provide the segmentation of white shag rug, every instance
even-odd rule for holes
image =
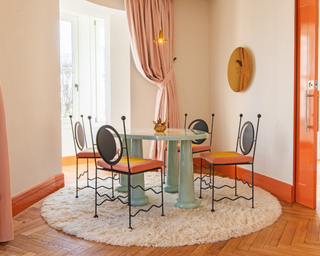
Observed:
[[[128,207],[117,200],[113,202],[106,202],[98,208],[98,218],[94,218],[94,189],[87,188],[79,192],[79,198],[75,198],[75,185],[70,185],[61,189],[47,197],[42,204],[41,213],[46,222],[52,227],[71,235],[88,240],[122,246],[170,247],[211,243],[245,235],[258,231],[274,223],[278,218],[282,211],[279,201],[268,192],[255,186],[255,208],[251,208],[251,202],[243,199],[232,201],[225,199],[219,202],[215,202],[215,212],[211,213],[211,189],[203,190],[203,199],[198,199],[201,205],[196,209],[181,209],[173,206],[174,201],[178,198],[178,194],[164,193],[164,205],[165,216],[161,216],[161,209],[154,208],[148,213],[141,212],[132,219],[133,230],[128,230]],[[145,181],[146,187],[151,187],[160,190],[160,172],[145,173]],[[238,194],[247,197],[251,197],[251,189],[240,181],[238,185]],[[233,197],[235,190],[224,188],[219,190],[215,190],[216,198],[224,196]],[[215,177],[215,186],[226,184],[233,186],[235,180],[227,178]],[[149,204],[155,202],[161,204],[161,194],[156,195],[151,192],[145,192],[149,199]],[[199,195],[199,181],[195,181],[196,199]],[[135,213],[135,207],[131,207]]]

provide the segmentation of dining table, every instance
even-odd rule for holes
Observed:
[[[191,209],[199,207],[199,201],[195,198],[193,164],[192,145],[193,140],[205,139],[208,137],[208,133],[202,131],[189,129],[168,128],[163,132],[157,132],[153,129],[145,129],[128,129],[126,133],[128,152],[131,157],[143,158],[143,140],[168,141],[167,152],[167,166],[166,181],[164,187],[164,191],[170,193],[178,193],[178,197],[174,204],[175,207],[186,209]],[[131,203],[132,206],[139,206],[148,204],[149,200],[144,191],[138,187],[139,188],[131,189],[132,196]],[[132,175],[131,185],[135,188],[138,184],[145,189],[144,180],[144,173]],[[128,190],[127,183],[128,185],[127,175],[121,175],[119,184],[117,188],[118,192],[127,192]],[[179,168],[178,142],[180,142],[180,171]],[[124,133],[119,132],[120,136],[124,139]]]

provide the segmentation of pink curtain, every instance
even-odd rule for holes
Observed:
[[[14,236],[13,233],[12,210],[12,204],[10,188],[10,176],[9,163],[8,146],[7,137],[6,122],[4,104],[1,86],[0,83],[0,242],[3,242],[13,240]]]
[[[162,121],[169,120],[167,127],[174,128],[179,128],[179,115],[176,88],[176,83],[173,69],[174,51],[174,35],[173,0],[125,0],[125,4],[130,35],[131,47],[134,60],[137,68],[144,77],[152,83],[158,85],[158,91],[156,100],[155,121],[160,117]],[[163,149],[164,143],[159,141],[153,141],[151,147],[150,158],[155,159],[163,159]],[[160,28],[160,19],[161,21],[161,28],[163,32],[163,36],[168,42],[164,44],[157,44],[153,42],[158,36]],[[152,121],[154,120],[149,120],[152,127]],[[161,11],[161,19],[160,16],[160,9]]]

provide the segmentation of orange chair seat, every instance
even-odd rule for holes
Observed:
[[[209,145],[205,145],[199,144],[201,145],[196,144],[192,144],[192,152],[195,153],[205,151],[209,151],[211,150],[211,146]],[[178,152],[180,152],[180,144],[176,145],[178,146]],[[166,151],[167,147],[167,145],[165,148]]]
[[[227,164],[234,164],[247,163],[252,162],[253,158],[250,156],[243,155],[233,151],[229,151],[225,152],[213,152],[215,153],[210,152],[200,153],[200,158],[201,158],[212,164],[222,164],[220,165]]]
[[[162,168],[164,164],[163,161],[154,160],[148,159],[129,157],[129,160],[131,173],[137,173],[152,169],[161,168]],[[119,163],[113,166],[114,171],[129,172],[128,167],[127,161],[127,157],[122,157],[122,158]],[[111,169],[111,166],[103,160],[96,161],[98,166],[108,169]]]
[[[94,158],[93,148],[88,148],[82,151],[77,154],[78,158]],[[97,149],[95,149],[95,154],[96,158],[100,158],[100,155]]]
[[[199,144],[201,145],[193,144],[192,145],[192,152],[195,153],[205,151],[209,151],[211,150],[211,146],[209,145],[205,145]],[[178,151],[180,151],[180,145],[178,145]]]

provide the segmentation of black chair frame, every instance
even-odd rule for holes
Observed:
[[[204,175],[202,178],[202,166],[200,173],[200,198],[202,198],[201,191],[207,189],[212,189],[212,207],[211,211],[214,212],[214,202],[218,202],[224,199],[228,199],[229,200],[234,201],[239,199],[252,200],[252,208],[254,208],[254,163],[256,148],[257,139],[261,115],[259,114],[256,116],[258,117],[257,124],[257,128],[254,136],[254,128],[251,122],[247,121],[241,128],[241,124],[243,115],[241,113],[240,118],[239,124],[237,141],[236,148],[236,153],[238,150],[238,146],[240,149],[244,156],[245,155],[249,154],[253,148],[252,162],[241,163],[219,164],[213,164],[201,158],[201,167],[202,165],[202,160],[209,164],[210,172],[210,180],[208,184],[204,179]],[[226,166],[229,165],[235,165],[235,186],[224,185],[217,188],[214,184],[214,166]],[[237,177],[237,165],[251,165],[252,171],[252,176],[251,185],[247,182],[243,181],[242,179]],[[253,130],[253,139],[251,145],[248,150],[244,150],[240,144],[247,138],[242,139],[241,135],[243,135],[246,125],[250,125]],[[214,189],[221,189],[225,187],[235,190],[235,198],[223,197],[218,199],[214,199]],[[252,189],[252,196],[249,198],[242,196],[238,196],[237,191],[237,181],[240,181],[244,184],[248,185],[248,187]],[[207,187],[203,188],[201,183],[204,182]],[[212,168],[212,177],[211,174],[211,166]]]
[[[85,148],[87,148],[87,141],[85,132],[85,128],[84,124],[83,115],[80,115],[82,123],[81,124],[78,120],[73,127],[72,115],[69,116],[70,119],[73,139],[76,158],[76,198],[78,198],[78,192],[83,189],[88,188],[94,189],[94,187],[90,185],[90,181],[94,181],[94,178],[90,179],[89,174],[89,159],[92,157],[79,157],[78,154],[81,151]],[[79,175],[78,163],[79,165],[79,159],[86,159],[87,165],[87,169],[81,173]],[[79,187],[79,181],[82,176],[85,176],[85,173],[87,176],[87,185],[83,187]],[[79,137],[77,133],[82,132],[83,137],[83,141],[79,141]],[[78,132],[78,128],[80,129]]]
[[[137,216],[138,213],[143,212],[148,212],[154,207],[158,208],[162,208],[162,216],[164,216],[163,189],[163,168],[155,168],[146,170],[142,172],[136,173],[132,173],[130,169],[129,154],[127,145],[127,141],[125,123],[125,116],[122,116],[124,133],[124,146],[119,134],[112,126],[108,125],[104,125],[100,127],[97,133],[97,137],[96,141],[98,150],[102,159],[111,166],[107,168],[97,166],[97,162],[95,161],[96,165],[95,180],[95,213],[94,217],[97,218],[98,216],[97,210],[99,205],[100,207],[104,202],[108,201],[112,201],[119,200],[122,204],[126,204],[129,209],[129,229],[132,229],[131,218]],[[112,172],[112,179],[114,172],[119,174],[128,175],[128,192],[127,196],[119,195],[115,197],[114,194],[114,184],[112,180],[112,187],[107,187],[103,185],[98,186],[97,179],[98,181],[97,172],[99,170],[108,171]],[[132,213],[131,198],[131,189],[129,188],[135,189],[139,188],[145,191],[152,191],[156,194],[161,194],[161,205],[152,204],[147,210],[141,208],[134,213]],[[133,186],[131,184],[131,176],[154,170],[155,171],[159,169],[161,169],[161,191],[156,191],[152,188],[144,189],[141,185]],[[102,146],[100,141],[106,140],[106,135],[101,132],[107,129],[111,130],[115,135],[119,142],[120,146],[120,151],[116,153],[112,159],[108,156],[115,154],[114,148],[110,147],[107,149]],[[121,171],[113,169],[113,166],[117,164],[121,159],[123,154],[123,150],[126,150],[126,155],[128,167],[128,172]],[[108,193],[100,194],[98,190],[101,188],[104,188],[108,190],[112,189],[112,196],[108,195]],[[107,197],[98,204],[98,195],[100,198]],[[108,136],[113,135],[108,131],[110,133]],[[116,158],[117,153],[118,155]]]
[[[108,189],[112,189],[114,185],[114,181],[116,180],[120,180],[120,176],[117,175],[117,173],[115,174],[114,175],[112,171],[111,175],[104,178],[98,177],[100,176],[95,175],[95,178],[91,179],[96,181],[96,179],[98,179],[102,181],[105,181],[109,179],[112,179],[112,187],[109,188],[104,186],[104,188]],[[96,155],[97,144],[94,141],[93,133],[92,122],[91,124],[92,117],[90,116],[88,116],[90,131],[92,144],[94,155]],[[114,190],[112,190],[112,199],[114,196]],[[95,160],[95,168],[96,166],[96,158]],[[96,187],[93,187],[93,189],[96,189]]]

